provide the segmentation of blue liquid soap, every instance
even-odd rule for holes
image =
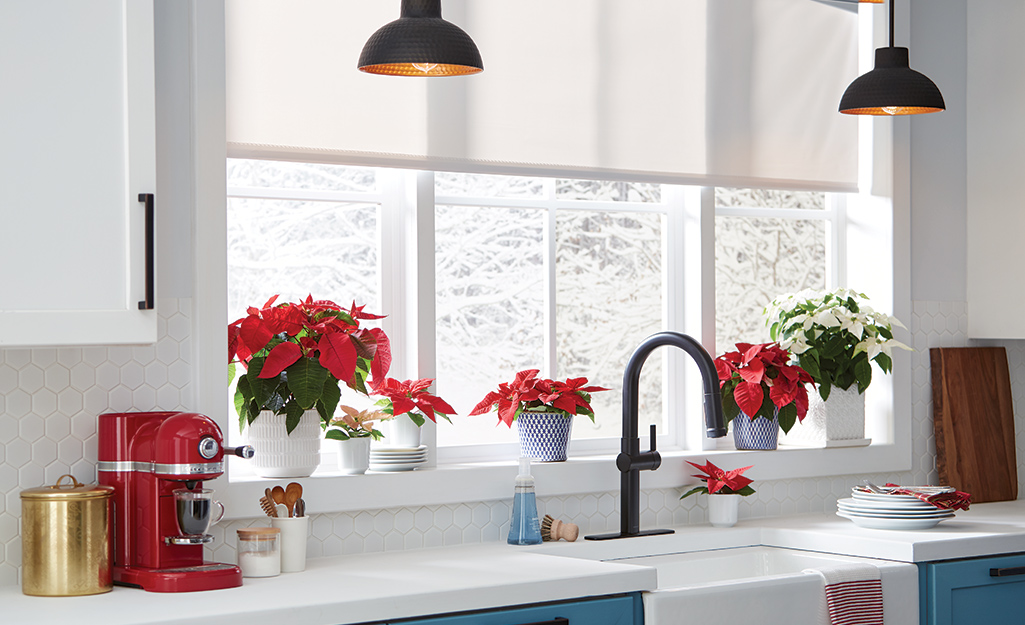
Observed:
[[[520,464],[519,473],[516,478],[512,516],[508,538],[508,544],[529,545],[540,544],[542,541],[536,503],[536,496],[534,486],[534,480],[530,473],[530,458],[520,458]]]

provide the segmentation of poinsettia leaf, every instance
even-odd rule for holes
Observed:
[[[339,429],[333,428],[327,430],[325,434],[325,438],[333,440],[339,440],[341,441],[350,440],[350,437],[346,433]]]
[[[239,416],[239,424],[240,432],[244,431],[244,427],[248,422],[248,404],[252,399],[251,392],[248,380],[245,376],[241,376],[237,384],[233,400],[236,411]]]
[[[737,494],[744,496],[748,496],[755,493],[755,490],[749,485],[748,485],[734,492]]]
[[[489,412],[495,405],[501,397],[499,393],[491,391],[477,404],[469,414],[469,416],[477,416]]]
[[[722,403],[724,414],[728,423],[738,416],[740,413],[740,409],[735,400],[733,393],[723,393]]]
[[[334,414],[340,400],[341,394],[338,381],[329,375],[324,383],[323,391],[319,401],[316,404],[321,417],[326,420],[330,420]]]
[[[257,316],[251,315],[244,320],[240,327],[239,337],[244,343],[249,352],[254,354],[261,350],[273,336],[274,334],[264,321]]]
[[[757,412],[757,416],[761,416],[768,420],[772,420],[776,412],[776,407],[771,400],[768,392],[763,392],[762,399],[762,403]]]
[[[355,347],[347,334],[341,333],[332,333],[321,336],[318,342],[318,347],[320,351],[320,364],[339,380],[348,381],[352,378],[357,366],[357,355]]]
[[[265,357],[254,357],[250,362],[249,368],[245,376],[248,381],[248,385],[250,390],[250,396],[262,409],[266,404],[271,396],[276,390],[280,383],[279,378],[264,378],[259,376],[265,367]]]
[[[304,413],[304,409],[296,402],[293,401],[288,403],[285,407],[286,413],[285,425],[287,434],[290,435],[293,430],[297,427]]]
[[[409,412],[405,414],[419,427],[423,427],[425,420],[423,416],[416,412]]]
[[[778,418],[780,427],[784,433],[788,433],[795,424],[797,420],[797,409],[795,404],[789,404],[779,409]]]
[[[260,378],[275,378],[284,370],[299,359],[302,355],[302,351],[299,345],[291,342],[286,341],[278,344],[272,349],[266,358],[259,375]]]
[[[763,380],[766,373],[765,364],[760,360],[756,358],[749,363],[747,367],[742,368],[738,370],[738,373],[744,381],[755,384],[760,384]]]
[[[881,352],[872,360],[877,363],[883,373],[889,373],[892,369],[892,359],[886,354]]]
[[[707,486],[699,486],[693,488],[685,493],[680,497],[681,500],[691,495],[701,493],[708,494],[708,490]]]
[[[303,410],[307,410],[313,407],[316,402],[323,394],[325,382],[328,376],[328,370],[311,358],[302,358],[286,370],[288,388],[296,400],[288,405],[296,404]]]

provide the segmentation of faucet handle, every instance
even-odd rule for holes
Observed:
[[[650,441],[649,450],[653,452],[656,451],[656,442],[657,438],[656,429],[656,425],[651,423],[650,428]]]

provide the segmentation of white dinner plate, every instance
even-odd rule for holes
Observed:
[[[389,472],[410,471],[422,466],[423,462],[407,463],[394,463],[386,464],[371,462],[368,469],[372,471]]]
[[[908,518],[895,519],[861,516],[838,511],[837,515],[850,520],[860,527],[875,529],[904,530],[919,530],[932,528],[945,518],[941,518],[907,519]]]
[[[381,465],[404,464],[415,464],[417,465],[426,463],[426,459],[411,460],[399,459],[398,460],[392,459],[370,459],[370,465],[381,464]]]
[[[896,504],[888,502],[869,502],[852,499],[842,499],[837,502],[838,505],[865,510],[889,511],[915,513],[928,512],[932,512],[943,509],[924,502],[917,501],[913,504]]]
[[[911,496],[899,496],[891,495],[870,497],[861,495],[855,493],[852,497],[853,500],[868,505],[883,505],[893,507],[905,507],[914,508],[923,506],[931,506],[931,504]]]
[[[374,453],[382,452],[387,453],[425,453],[428,448],[427,445],[421,445],[415,448],[411,447],[395,447],[384,445],[380,446],[371,446],[371,452]]]
[[[424,460],[427,458],[427,454],[404,455],[397,455],[375,454],[371,453],[370,457],[372,460],[407,461],[413,461]]]
[[[893,513],[877,511],[862,511],[842,507],[838,507],[838,511],[859,516],[868,517],[903,519],[918,519],[941,518],[949,518],[955,515],[952,511],[944,511],[920,514]]]

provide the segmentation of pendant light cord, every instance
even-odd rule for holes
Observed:
[[[894,46],[894,17],[895,11],[894,4],[895,0],[890,0],[889,7],[889,45],[892,49]]]

